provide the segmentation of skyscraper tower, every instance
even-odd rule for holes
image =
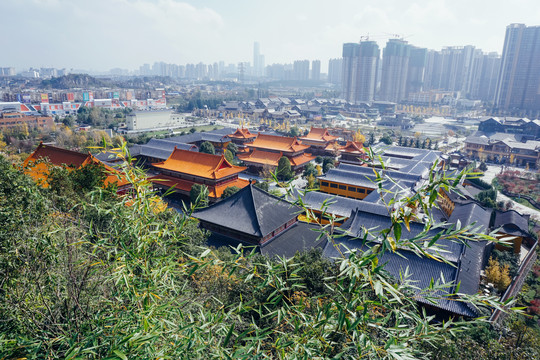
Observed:
[[[368,102],[373,101],[375,93],[377,76],[377,69],[379,60],[380,52],[379,48],[376,42],[372,41],[363,41],[359,43],[345,43],[343,47],[342,72],[342,97],[349,102]]]
[[[259,42],[254,42],[253,53],[253,74],[255,77],[259,77],[264,76],[264,55],[260,54],[260,46]]]
[[[321,61],[319,60],[314,60],[312,61],[311,78],[312,80],[316,80],[316,81],[320,80],[321,66]]]
[[[527,27],[523,24],[512,24],[507,26],[499,75],[495,100],[495,106],[502,110],[509,110],[516,109],[540,112],[540,26]]]
[[[406,41],[399,39],[389,39],[383,52],[381,85],[379,97],[382,100],[397,102],[404,100],[406,97],[406,85],[411,47]]]

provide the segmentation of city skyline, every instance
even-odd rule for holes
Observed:
[[[4,50],[0,66],[15,66],[19,71],[31,67],[48,67],[84,69],[102,71],[114,68],[137,69],[141,64],[159,62],[179,64],[224,61],[228,63],[251,62],[253,58],[253,42],[259,42],[267,65],[275,63],[291,63],[299,59],[321,60],[321,69],[326,72],[329,58],[340,58],[342,43],[359,41],[360,37],[369,35],[371,40],[377,41],[381,50],[389,38],[403,36],[410,44],[437,50],[447,46],[459,46],[472,45],[485,51],[502,53],[506,25],[513,23],[523,23],[528,26],[534,26],[540,17],[540,4],[530,0],[521,0],[518,5],[499,1],[479,1],[474,3],[462,1],[420,1],[406,4],[393,0],[381,1],[376,4],[346,0],[330,3],[319,1],[286,2],[278,0],[270,4],[258,1],[237,1],[234,6],[213,0],[191,1],[157,0],[97,0],[92,2],[57,0],[5,0],[0,5],[0,12],[4,14],[0,27],[4,34],[16,33],[2,40]]]

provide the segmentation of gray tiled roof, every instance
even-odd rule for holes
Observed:
[[[322,211],[323,203],[327,206],[324,209],[327,214],[333,214],[340,217],[349,217],[353,211],[360,207],[364,206],[363,201],[361,200],[352,199],[316,191],[309,191],[302,198],[304,205],[310,209]]]
[[[379,256],[379,264],[384,265],[385,270],[398,280],[408,271],[414,286],[420,289],[424,289],[428,288],[432,280],[444,283],[457,280],[458,269],[450,264],[419,256],[409,251],[399,250],[395,253],[387,251]],[[447,292],[439,291],[430,295],[438,298],[434,305],[421,295],[417,297],[417,301],[424,303],[433,305],[447,311],[464,316],[473,317],[477,316],[476,312],[465,303],[444,298],[445,295],[453,291],[453,286]],[[353,250],[366,251],[369,247],[374,245],[374,243],[369,243],[363,244],[361,240],[348,238],[337,238],[332,242],[327,242],[323,252],[326,257],[337,258],[343,254],[347,255],[347,249]]]
[[[420,156],[424,156],[428,153],[430,157],[436,156],[440,156],[442,153],[439,151],[424,149],[388,145],[381,143],[377,143],[373,148],[374,152],[381,155],[385,156],[396,157],[401,157],[414,158]]]
[[[485,232],[489,229],[489,225],[491,214],[491,210],[485,209],[473,201],[469,203],[463,204],[456,206],[447,222],[451,224],[456,224],[459,219],[462,226],[467,226],[473,224],[474,229],[478,227],[480,232]]]
[[[316,231],[320,229],[317,225],[298,222],[287,229],[268,243],[260,247],[261,253],[268,256],[292,257],[298,252],[305,251],[314,248],[319,248],[322,250],[326,244],[326,236],[321,236],[321,232]]]
[[[523,216],[514,210],[510,210],[505,212],[497,211],[494,223],[494,228],[502,227],[502,229],[506,234],[518,236],[529,236],[528,216]]]
[[[223,227],[239,231],[251,235],[259,237],[264,237],[297,216],[300,210],[299,208],[252,185],[249,185],[232,196],[217,203],[207,208],[194,212],[192,217]]]
[[[340,227],[340,231],[343,231],[352,237],[363,238],[365,234],[363,230],[368,230],[369,234],[367,239],[371,241],[378,241],[376,237],[380,231],[391,227],[391,220],[385,206],[371,203],[366,203],[365,207],[357,209],[347,221]],[[458,261],[463,249],[464,244],[447,239],[439,239],[436,243],[436,247],[432,247],[426,251],[439,256],[449,261],[454,262]],[[405,226],[402,225],[401,238],[411,240],[419,235],[424,231],[425,225],[417,222],[410,222],[410,231],[407,230]],[[432,229],[426,233],[425,238],[430,239],[445,229],[440,228]],[[423,246],[424,239],[414,240]]]

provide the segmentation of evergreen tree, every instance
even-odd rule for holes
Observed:
[[[207,141],[203,142],[199,148],[199,152],[204,153],[215,155],[215,149],[212,143],[211,143]]]
[[[242,190],[239,187],[235,186],[227,186],[229,187],[225,188],[222,194],[221,199],[225,199],[233,195],[239,191],[240,190]]]
[[[209,194],[207,186],[200,184],[196,183],[192,185],[190,192],[190,199],[192,203],[193,204],[194,204],[198,207],[206,207],[208,204],[208,196]]]
[[[232,164],[234,161],[234,157],[231,151],[227,149],[226,149],[224,153],[224,155],[227,161]]]
[[[283,181],[287,181],[293,178],[294,176],[289,159],[284,156],[279,159],[278,164],[276,171],[276,175],[278,179]]]

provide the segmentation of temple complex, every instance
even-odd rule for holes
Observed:
[[[223,155],[214,155],[175,148],[167,160],[152,164],[152,167],[160,173],[150,179],[157,188],[165,190],[172,188],[174,192],[184,195],[189,196],[190,191],[193,184],[199,184],[207,186],[209,193],[209,201],[214,202],[219,200],[223,192],[226,188],[235,186],[239,188],[243,188],[249,184],[248,180],[238,178],[238,174],[246,169],[245,167],[235,166],[228,162]]]

